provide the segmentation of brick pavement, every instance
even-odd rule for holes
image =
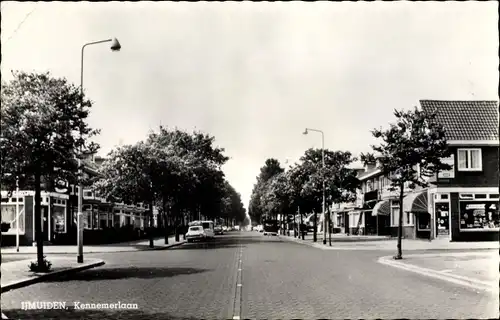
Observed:
[[[434,277],[441,280],[457,283],[479,290],[489,291],[498,296],[499,280],[499,275],[498,271],[499,261],[498,251],[481,252],[473,251],[467,252],[460,252],[433,254],[414,254],[406,255],[405,259],[396,261],[390,256],[380,258],[379,262],[389,266],[400,268],[408,271],[422,274],[429,277]]]
[[[498,318],[498,298],[460,286],[377,264],[377,258],[384,254],[379,251],[337,251],[330,254],[286,241],[279,237],[265,237],[257,233],[241,232],[208,244],[187,244],[165,251],[126,252],[106,254],[106,266],[77,274],[58,281],[37,284],[27,288],[2,294],[2,309],[9,317],[26,319],[47,317],[68,319],[85,318],[114,319],[118,318],[157,319],[231,319],[231,307],[234,303],[238,254],[242,247],[241,302],[241,319],[248,319],[389,318]],[[83,310],[24,311],[19,309],[19,301],[62,301],[100,302],[98,301],[137,303],[140,310],[125,311]]]
[[[59,274],[63,272],[90,267],[102,264],[102,260],[93,258],[87,259],[82,263],[77,263],[76,258],[62,257],[53,257],[49,260],[52,264],[50,273],[35,273],[30,271],[29,268],[30,262],[37,260],[35,259],[27,259],[4,263],[1,266],[1,283],[2,293],[12,288],[10,287],[23,287],[34,281],[38,278],[43,277],[57,273]]]
[[[109,253],[105,255],[106,264],[105,266],[49,282],[36,284],[30,287],[8,292],[2,295],[2,310],[9,318],[36,319],[50,318],[73,319],[115,319],[119,318],[138,319],[227,319],[232,312],[231,307],[234,301],[233,290],[236,283],[238,244],[234,240],[224,241],[219,239],[209,244],[198,243],[181,245],[170,250]],[[65,301],[70,306],[76,301],[88,303],[101,302],[113,303],[118,301],[138,304],[139,310],[75,310],[70,307],[69,310],[20,311],[20,301],[42,301]],[[99,254],[89,254],[90,258]]]
[[[417,319],[448,318],[485,318],[498,316],[498,299],[487,294],[474,292],[467,288],[428,278],[401,270],[386,267],[375,262],[382,252],[374,251],[338,251],[327,254],[320,250],[312,250],[306,247],[277,238],[245,247],[243,258],[243,290],[242,319],[316,319],[323,318],[336,319],[413,318]]]

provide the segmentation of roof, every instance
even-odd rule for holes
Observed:
[[[476,100],[464,101],[430,100],[420,100],[420,105],[425,112],[432,112],[436,111],[436,120],[443,126],[446,131],[446,140],[468,140],[470,141],[499,140],[499,122],[498,101],[480,101]]]

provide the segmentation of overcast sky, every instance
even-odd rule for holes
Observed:
[[[228,179],[241,195],[246,207],[259,169],[268,157],[294,162],[310,147],[322,147],[320,134],[301,135],[305,127],[320,129],[325,132],[325,148],[337,150],[349,150],[356,154],[369,150],[374,141],[369,130],[393,121],[393,108],[407,109],[416,105],[419,99],[498,99],[498,2],[423,2],[241,3],[112,2],[96,3],[19,3],[2,1],[2,66],[2,78],[9,79],[11,70],[50,71],[56,76],[63,76],[78,85],[80,81],[80,50],[83,43],[117,37],[123,46],[121,52],[111,52],[106,44],[89,47],[85,52],[85,91],[95,103],[90,120],[91,125],[103,131],[97,139],[104,155],[121,140],[125,145],[143,139],[150,129],[160,124],[190,130],[197,128],[215,136],[217,144],[225,148],[231,159],[224,169]]]

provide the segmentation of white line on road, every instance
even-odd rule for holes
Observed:
[[[241,271],[243,269],[239,268],[238,271]]]
[[[242,285],[241,283],[236,285],[239,287],[243,286]]]
[[[231,319],[235,320],[239,320],[240,318],[240,316],[233,316],[233,318]]]

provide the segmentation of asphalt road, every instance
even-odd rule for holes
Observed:
[[[252,232],[237,232],[218,237],[216,241],[206,244],[197,243],[184,245],[168,250],[86,255],[105,259],[107,265],[55,281],[38,284],[1,294],[2,312],[14,319],[231,319],[236,315],[243,319],[257,319],[380,318],[462,318],[498,318],[498,297],[398,269],[378,264],[375,260],[388,252],[364,251],[325,251]],[[138,310],[76,310],[73,302],[88,303],[137,303]],[[62,301],[67,303],[68,308],[64,310],[21,310],[21,301]]]

